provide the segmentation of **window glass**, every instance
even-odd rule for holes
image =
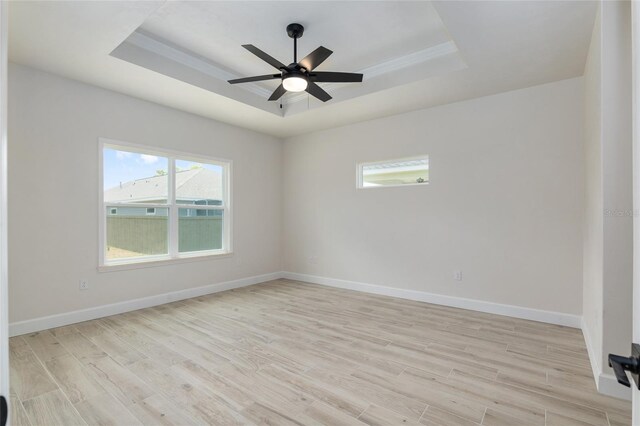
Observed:
[[[106,222],[106,251],[105,256],[107,260],[112,260],[168,254],[168,208],[158,208],[153,216],[147,215],[147,209],[138,207],[119,207],[116,215],[107,215]]]
[[[129,148],[125,145],[105,145],[103,149],[102,175],[103,185],[101,248],[101,265],[132,263],[180,258],[183,253],[188,256],[229,253],[230,249],[230,232],[228,219],[230,213],[227,193],[230,163],[218,160],[197,162],[183,158],[192,158],[187,152],[183,155],[171,153],[153,149],[146,154],[138,146]]]
[[[166,204],[168,199],[168,158],[154,155],[143,154],[110,148],[105,148],[103,152],[103,170],[104,202],[109,203],[145,203]]]
[[[359,168],[360,175],[359,179],[361,188],[387,186],[398,186],[410,184],[425,184],[429,182],[429,165],[428,156],[418,158],[393,160],[383,162],[367,163],[361,164]]]
[[[202,210],[179,208],[179,253],[192,252],[196,251],[221,249],[223,241],[223,232],[224,212],[221,210]]]
[[[176,160],[176,204],[204,205],[202,206],[210,205],[219,206],[223,204],[223,167],[219,165],[180,160]]]

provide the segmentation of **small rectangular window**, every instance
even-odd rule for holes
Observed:
[[[155,215],[156,213],[156,209],[154,208],[147,208],[146,211],[146,215]]]
[[[358,165],[358,188],[371,188],[389,186],[422,185],[429,183],[429,161],[428,156],[424,156],[375,162],[362,163]]]
[[[111,208],[110,210],[110,214],[112,215],[116,215],[117,213],[117,208]]]

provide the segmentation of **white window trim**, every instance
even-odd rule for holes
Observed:
[[[128,142],[104,138],[98,138],[98,163],[99,167],[98,180],[99,230],[98,271],[105,272],[119,270],[134,269],[225,257],[233,255],[233,217],[232,198],[233,164],[232,160],[206,156],[166,149],[162,149]],[[117,203],[119,207],[168,208],[169,214],[169,249],[167,255],[156,255],[107,261],[105,254],[106,244],[106,228],[107,204],[104,200],[103,152],[105,148],[119,149],[141,154],[156,155],[168,158],[168,167],[169,191],[167,204],[127,203]],[[223,193],[224,197],[222,206],[197,206],[177,204],[175,199],[174,174],[176,159],[218,165],[223,168]],[[222,210],[224,215],[223,226],[223,249],[178,253],[178,208],[191,208],[207,210]]]
[[[428,186],[431,180],[429,174],[429,178],[428,182],[418,183],[398,184],[374,186],[364,186],[363,177],[363,168],[366,166],[406,161],[427,159],[428,162],[430,162],[430,156],[426,154],[411,157],[397,158],[392,158],[385,160],[366,162],[361,162],[356,164],[356,188],[368,190],[369,189],[394,188],[401,187]],[[430,164],[429,165],[429,173],[430,171]]]

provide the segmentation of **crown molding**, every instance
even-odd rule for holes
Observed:
[[[457,61],[466,66],[460,57],[458,48],[454,41],[450,40],[445,42],[364,68],[354,72],[363,74],[366,83],[376,79],[376,83],[368,85],[371,90],[356,94],[345,90],[353,85],[337,83],[322,83],[323,89],[332,94],[344,93],[340,100],[345,100],[351,97],[386,89],[406,83],[407,73],[411,68],[419,67],[423,70],[428,69],[426,65],[435,60],[458,57]],[[218,85],[232,79],[242,77],[227,68],[191,51],[176,45],[171,42],[137,28],[112,54],[125,45],[136,48],[200,73],[212,78],[212,82]],[[248,83],[237,86],[243,90],[251,93],[262,99],[267,99],[271,94],[271,90],[255,83]],[[290,106],[299,105],[307,101],[308,95],[304,92],[286,94],[286,104]],[[406,76],[390,80],[378,77],[388,76],[400,72]],[[254,105],[268,112],[274,112],[260,106]],[[242,102],[242,100],[232,97],[228,93],[225,95]],[[156,69],[157,73],[163,70]]]
[[[458,53],[458,49],[454,41],[448,41],[419,51],[418,51],[383,62],[354,72],[362,74],[368,80],[381,76],[406,68],[416,66],[441,57]],[[330,93],[334,93],[342,87],[347,87],[340,83],[323,83],[321,88]],[[292,103],[299,102],[306,99],[306,95],[302,93],[288,97]]]
[[[203,73],[219,80],[225,81],[241,77],[211,62],[200,55],[172,44],[172,43],[138,29],[131,34],[125,41],[137,47],[154,53],[163,57],[174,61]],[[272,94],[269,90],[252,83],[242,85],[242,88],[262,97],[267,97]]]

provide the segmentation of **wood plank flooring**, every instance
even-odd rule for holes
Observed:
[[[616,426],[631,424],[630,403],[597,394],[581,330],[285,280],[276,281],[17,337],[10,339],[11,401],[14,425],[231,425],[242,424],[301,425],[568,425]]]

